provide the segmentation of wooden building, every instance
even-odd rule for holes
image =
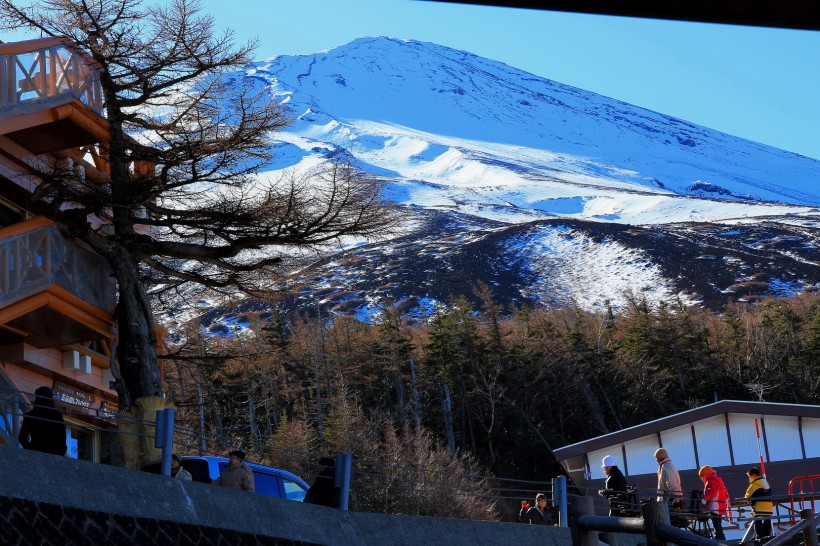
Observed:
[[[602,486],[605,478],[601,465],[604,456],[611,454],[626,477],[627,483],[636,485],[640,492],[638,497],[647,497],[657,486],[657,464],[653,455],[659,447],[665,448],[680,473],[684,493],[703,488],[697,473],[702,465],[712,466],[724,480],[732,498],[742,498],[749,483],[745,473],[752,466],[760,466],[761,455],[773,494],[786,494],[789,482],[797,476],[820,475],[820,406],[724,400],[554,450],[555,455],[577,487],[594,496]],[[596,502],[596,513],[606,514],[606,502],[601,499]]]
[[[54,223],[44,217],[31,196],[38,184],[37,168],[56,163],[92,180],[106,176],[107,164],[99,145],[108,139],[107,123],[103,115],[99,73],[92,61],[59,38],[47,38],[14,43],[0,43],[0,264],[0,390],[0,442],[16,446],[21,413],[29,409],[33,391],[43,384],[53,389],[68,426],[69,457],[106,462],[106,444],[111,441],[118,401],[111,384],[112,353],[117,335],[114,313],[118,288],[106,261],[81,242],[64,239]],[[88,218],[93,223],[104,223],[106,218]]]

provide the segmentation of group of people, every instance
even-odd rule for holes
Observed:
[[[65,423],[61,412],[55,408],[54,392],[47,386],[36,388],[33,408],[24,415],[18,438],[23,448],[64,456],[67,451]],[[709,515],[717,540],[725,540],[722,524],[723,518],[728,514],[729,496],[723,481],[712,467],[705,465],[700,468],[698,473],[704,485],[701,501]],[[668,501],[672,510],[683,510],[685,506],[680,476],[665,448],[658,448],[654,454],[657,465],[657,501]],[[602,461],[602,468],[606,477],[604,488],[598,492],[609,500],[611,516],[620,516],[629,508],[627,483],[613,456],[607,454]],[[255,489],[253,472],[244,462],[246,455],[241,449],[229,452],[229,463],[213,483],[217,485],[253,493]],[[552,526],[555,522],[554,511],[544,493],[538,493],[532,506],[526,501],[522,502],[519,518],[519,522]],[[771,536],[773,505],[770,500],[757,500],[752,503],[755,533],[759,538]],[[767,497],[771,495],[769,485],[759,469],[752,467],[747,472],[749,485],[745,494],[745,498]],[[180,456],[172,454],[171,475],[180,480],[192,480],[192,474],[182,467]]]
[[[18,440],[22,448],[63,456],[67,453],[66,426],[62,413],[56,408],[54,393],[48,386],[40,386],[36,390],[32,409],[24,415],[18,436]],[[221,471],[221,475],[213,482],[218,485],[253,493],[255,489],[253,473],[244,462],[246,455],[243,451],[236,450],[229,453],[229,464]],[[191,481],[193,475],[181,466],[181,458],[176,454],[172,454],[171,473],[176,479]]]
[[[710,465],[700,467],[698,473],[703,483],[703,491],[701,502],[712,523],[716,540],[726,540],[722,524],[729,511],[729,495],[723,480]],[[672,510],[685,510],[685,505],[679,472],[673,464],[666,449],[660,448],[655,451],[654,456],[658,465],[657,476],[657,501],[668,502]],[[598,493],[608,499],[610,506],[610,516],[622,516],[629,505],[626,480],[612,455],[606,455],[602,461],[602,468],[606,478],[603,489]],[[772,536],[771,518],[773,506],[771,500],[758,500],[752,502],[752,512],[755,532],[758,538]],[[745,498],[769,497],[771,493],[768,483],[758,468],[752,467],[747,470],[749,485],[745,494]]]

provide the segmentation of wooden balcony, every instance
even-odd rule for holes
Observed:
[[[0,339],[0,345],[22,342],[40,348],[116,337],[113,313],[116,303],[116,283],[107,262],[84,246],[64,239],[53,223],[41,216],[0,230]]]
[[[5,135],[34,154],[39,154],[75,148],[108,140],[107,123],[102,116],[103,110],[99,71],[90,59],[70,46],[68,42],[59,38],[47,38],[13,43],[0,44],[0,135]]]

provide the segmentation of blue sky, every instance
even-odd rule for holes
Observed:
[[[233,27],[239,42],[255,36],[259,38],[258,59],[281,54],[308,54],[335,47],[365,36],[385,36],[423,40],[468,51],[536,74],[739,136],[820,159],[820,32],[639,19],[409,0],[202,0],[203,9],[213,15],[219,27]]]
[[[386,36],[428,41],[472,52],[542,76],[747,138],[820,159],[820,32],[639,19],[409,0],[301,0],[281,2],[266,0],[203,0],[203,7],[212,13],[219,25],[233,27],[239,39],[254,35],[260,39],[259,58],[280,54],[310,54],[365,36]]]

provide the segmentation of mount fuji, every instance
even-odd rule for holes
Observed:
[[[346,45],[311,55],[274,57],[253,64],[236,77],[251,78],[287,107],[294,123],[271,137],[275,160],[265,177],[286,169],[306,169],[335,154],[348,154],[359,167],[384,182],[385,195],[406,211],[404,229],[385,241],[347,244],[296,276],[293,304],[311,307],[318,303],[334,311],[367,317],[384,301],[403,303],[407,313],[424,313],[455,295],[471,295],[472,285],[481,279],[504,304],[577,305],[585,309],[618,308],[637,295],[654,302],[673,299],[719,308],[729,302],[769,295],[791,295],[816,288],[820,282],[818,243],[820,220],[820,160],[757,143],[563,84],[473,54],[429,43],[380,37],[358,39]]]

